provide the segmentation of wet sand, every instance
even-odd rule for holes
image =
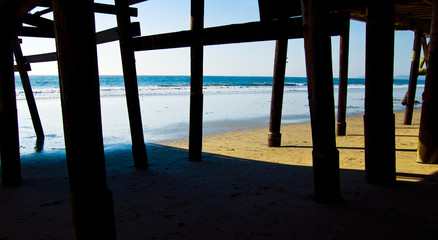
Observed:
[[[366,184],[364,173],[363,126],[362,115],[347,119],[347,136],[335,138],[340,154],[342,203],[336,204],[320,204],[313,201],[313,192],[310,123],[282,126],[283,142],[280,148],[267,148],[267,128],[256,129],[208,135],[204,139],[203,162],[190,162],[187,158],[187,140],[148,145],[149,169],[140,171],[134,169],[129,147],[120,145],[120,149],[106,150],[107,185],[113,191],[118,239],[434,239],[438,234],[438,211],[435,206],[438,199],[438,166],[415,163],[420,111],[416,110],[412,126],[402,125],[403,113],[396,113],[397,184],[393,186],[378,186]],[[70,208],[67,170],[63,151],[55,151],[29,154],[22,157],[23,186],[19,188],[0,188],[0,239],[73,239]]]

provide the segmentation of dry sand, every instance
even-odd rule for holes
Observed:
[[[203,162],[190,162],[187,158],[187,140],[160,144],[148,144],[148,153],[150,165],[148,170],[138,171],[134,169],[130,152],[125,148],[106,152],[108,186],[113,191],[118,239],[125,239],[438,239],[438,174],[438,166],[415,163],[419,121],[419,110],[414,113],[413,126],[402,125],[403,113],[396,113],[397,184],[393,186],[378,186],[366,184],[364,174],[363,123],[361,115],[347,120],[347,136],[336,138],[340,154],[342,203],[336,204],[320,204],[313,201],[313,189],[311,159],[310,124],[295,124],[282,127],[283,140],[280,148],[267,148],[267,129],[258,129],[205,136]],[[19,188],[0,188],[0,239],[73,239],[71,220],[67,174],[64,153],[42,153],[22,156],[23,186]]]

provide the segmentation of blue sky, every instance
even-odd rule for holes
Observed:
[[[273,72],[273,66],[275,45],[274,41],[251,43],[231,44],[216,46],[206,46],[204,52],[204,75],[247,76],[271,76]],[[139,11],[139,16],[131,19],[141,23],[141,35],[146,35],[185,30],[190,29],[190,0],[151,0],[135,5]],[[190,53],[189,48],[136,52],[137,74],[142,75],[190,75]],[[208,27],[253,21],[259,21],[258,0],[205,0],[205,27]],[[365,61],[365,24],[361,22],[351,21],[349,73],[350,77],[364,77]],[[414,35],[412,31],[396,31],[395,36],[395,42],[394,75],[408,75],[412,53],[412,47]],[[104,75],[122,75],[122,70],[118,42],[98,45],[99,74]],[[286,76],[306,76],[305,69],[304,45],[302,39],[289,40],[288,53],[288,60],[286,71]],[[51,39],[24,38],[22,47],[25,55],[55,51],[55,41]],[[56,62],[31,64],[32,70],[29,74],[38,75],[57,75],[57,66]],[[116,26],[115,16],[110,15],[96,14],[96,27],[98,31]],[[339,63],[339,37],[332,37],[333,70],[334,76],[338,77]],[[113,0],[100,0],[95,2],[113,3]],[[386,67],[384,62],[381,67]]]

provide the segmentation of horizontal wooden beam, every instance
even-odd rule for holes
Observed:
[[[54,30],[53,28],[49,29],[34,27],[20,27],[17,31],[17,35],[21,37],[31,37],[50,38],[54,38]]]
[[[289,20],[285,21],[252,22],[250,23],[236,24],[224,26],[202,29],[201,38],[203,45],[213,45],[262,41],[275,40],[283,38],[294,39],[299,38],[303,38],[303,30],[302,17],[287,19]],[[184,31],[156,35],[139,37],[133,39],[133,47],[135,51],[189,47],[192,41],[192,32],[188,30]],[[332,15],[329,19],[330,23],[328,25],[332,27],[329,32],[332,36],[341,34],[345,30],[344,26],[348,19],[343,15]]]
[[[25,56],[25,61],[28,63],[48,62],[51,61],[57,61],[57,53],[55,52],[51,53],[39,54],[35,55]]]
[[[96,33],[96,44],[101,44],[110,42],[119,40],[118,29],[117,27],[106,30]],[[138,22],[132,22],[130,26],[130,31],[133,37],[134,36],[139,36],[141,35],[140,28],[140,23]]]
[[[96,44],[101,44],[119,40],[118,32],[118,28],[112,28],[110,29],[96,33]],[[57,53],[55,52],[51,52],[53,53],[49,53],[33,55],[26,56],[25,59],[26,63],[35,63],[42,62],[57,61]],[[139,36],[140,34],[140,24],[137,22],[133,22],[135,23],[131,23],[130,28],[131,26],[131,32],[133,36]]]
[[[115,15],[116,13],[115,7],[114,5],[99,3],[94,3],[93,8],[96,13],[111,14]],[[129,8],[129,15],[133,17],[137,17],[138,15],[138,10],[135,8]],[[40,3],[39,6],[47,7],[51,7],[51,1],[45,1],[47,2]],[[137,0],[137,2],[140,2],[145,1],[147,0]]]
[[[21,37],[34,37],[51,38],[55,38],[53,28],[26,27],[20,27],[17,31],[17,35]],[[117,27],[113,28],[96,33],[96,38],[97,44],[105,43],[118,40],[118,36]],[[131,32],[133,36],[137,36],[141,35],[140,30],[140,24],[137,22],[133,22],[135,23],[131,23]]]
[[[97,13],[111,14],[115,15],[116,13],[116,9],[114,5],[105,4],[99,3],[94,3],[94,11]],[[138,16],[138,12],[137,8],[129,8],[128,12],[129,14],[129,16],[136,17]]]
[[[27,71],[31,71],[31,67],[30,64],[26,63],[25,66],[25,70]],[[18,68],[17,65],[14,65],[14,72],[18,72]]]
[[[143,2],[147,1],[149,0],[128,0],[128,4],[131,5]]]

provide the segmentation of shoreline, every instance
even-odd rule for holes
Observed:
[[[226,155],[226,156],[249,159],[253,160],[305,166],[312,166],[312,143],[310,123],[310,118],[309,121],[300,123],[282,124],[281,128],[282,140],[281,147],[275,148],[271,148],[267,146],[268,126],[256,128],[223,132],[204,135],[203,142],[203,153]],[[421,108],[415,108],[414,111],[412,125],[403,125],[404,111],[398,111],[394,112],[395,116],[396,136],[396,170],[407,173],[416,172],[420,174],[432,174],[438,170],[438,165],[422,164],[416,163],[416,150],[418,142],[418,130],[420,119]],[[364,170],[365,166],[364,153],[363,113],[356,113],[347,117],[347,131],[346,136],[336,136],[336,144],[340,154],[340,169],[347,169]],[[173,140],[159,143],[164,145],[177,148],[186,149],[188,145],[188,139]],[[295,157],[293,160],[288,158]]]

